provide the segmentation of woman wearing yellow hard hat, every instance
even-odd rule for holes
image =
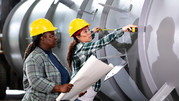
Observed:
[[[99,40],[95,41],[95,42],[91,40],[94,38],[94,33],[98,32],[100,29],[99,27],[95,27],[91,32],[89,29],[90,24],[88,24],[85,20],[78,18],[77,18],[72,21],[71,22],[69,26],[69,31],[70,37],[73,37],[74,39],[70,44],[67,56],[67,60],[68,64],[72,71],[72,77],[70,78],[73,78],[77,73],[86,61],[91,55],[95,54],[96,51],[109,44],[116,39],[120,37],[125,33],[123,32],[129,32],[130,34],[129,28],[131,31],[131,27],[138,27],[135,25],[128,25],[122,28],[117,29],[111,33],[104,37]],[[78,98],[78,100],[83,101],[93,101],[93,100],[97,93],[100,89],[100,84],[101,86],[100,80],[97,82],[91,87],[87,90],[87,93],[83,92],[82,91],[83,96]]]
[[[68,69],[64,67],[63,66],[58,60],[58,59],[52,51],[52,50],[56,45],[56,40],[57,40],[54,32],[57,28],[53,26],[51,22],[49,20],[42,18],[36,20],[31,24],[30,29],[30,35],[32,38],[32,43],[30,43],[26,50],[24,55],[23,76],[23,85],[24,89],[26,92],[22,100],[23,101],[55,101],[58,96],[61,92],[65,93],[70,91],[73,85],[68,83],[70,79]]]

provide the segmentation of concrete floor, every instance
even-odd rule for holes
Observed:
[[[21,99],[22,99],[24,95],[24,91],[20,90],[6,90],[6,96],[4,100],[0,100],[1,101],[21,101]],[[94,101],[101,101],[99,98],[95,97]]]

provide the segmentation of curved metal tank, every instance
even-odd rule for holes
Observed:
[[[140,41],[138,42],[139,48],[139,54],[142,67],[142,70],[152,93],[155,94],[151,99],[151,101],[155,101],[162,100],[166,99],[171,101],[179,99],[178,95],[179,93],[179,84],[178,76],[179,67],[178,69],[179,61],[179,56],[178,49],[179,51],[178,42],[179,44],[178,37],[178,31],[179,31],[177,27],[179,25],[178,20],[179,14],[175,12],[177,12],[178,5],[179,1],[175,0],[167,1],[169,0],[163,0],[162,2],[159,0],[146,0],[144,4],[139,24],[140,28],[138,40]]]
[[[110,29],[119,28],[129,24],[133,24],[138,25],[138,21],[140,26],[139,31],[139,41],[138,38],[138,34],[133,32],[130,36],[127,32],[123,36],[101,50],[97,52],[97,56],[100,60],[101,57],[113,57],[102,60],[107,63],[111,63],[114,65],[119,65],[125,62],[129,63],[125,67],[125,69],[123,69],[113,77],[108,80],[103,82],[103,77],[102,82],[101,92],[97,95],[104,101],[113,101],[111,100],[118,101],[146,101],[152,98],[156,91],[163,85],[163,81],[165,76],[160,79],[160,77],[164,75],[155,73],[162,69],[163,65],[159,65],[160,61],[158,63],[156,62],[157,69],[151,69],[151,67],[156,65],[147,65],[148,68],[146,68],[146,64],[152,64],[158,57],[151,57],[151,49],[155,48],[156,56],[159,56],[157,50],[165,47],[156,48],[157,44],[158,43],[162,43],[163,40],[156,38],[156,33],[150,36],[144,32],[144,26],[149,25],[153,26],[151,28],[156,28],[155,22],[157,22],[153,17],[156,12],[154,12],[155,6],[150,5],[159,2],[159,0],[154,2],[151,0],[86,0],[24,0],[19,3],[11,12],[8,17],[5,23],[3,31],[3,47],[5,55],[9,63],[19,75],[22,77],[23,54],[27,46],[31,41],[29,34],[29,27],[32,22],[36,19],[41,18],[46,18],[50,20],[58,29],[56,32],[58,42],[57,47],[53,49],[61,61],[61,63],[67,66],[66,58],[68,47],[72,39],[69,36],[68,31],[68,27],[71,21],[76,18],[81,18],[85,20],[91,24],[90,28],[97,26],[101,28],[108,28]],[[94,40],[98,39],[111,32],[109,30],[104,32],[99,32]],[[160,29],[163,29],[164,25],[168,22],[173,24],[170,17],[163,22]],[[177,47],[177,40],[176,39],[174,51],[176,55]],[[173,61],[175,55],[171,53],[171,54],[165,56],[173,56],[172,59]],[[171,70],[171,72],[164,73],[169,75],[170,73],[175,71]],[[171,36],[178,35],[173,32]],[[172,77],[167,77],[168,79],[173,80]],[[159,34],[164,31],[159,30]],[[175,87],[177,87],[179,84],[176,83]],[[172,43],[166,43],[168,46]],[[175,14],[172,15],[176,18]],[[160,6],[164,8],[166,6]],[[151,11],[150,9],[153,7],[154,7]],[[174,63],[177,63],[175,59]],[[146,27],[147,29],[151,27]],[[154,42],[156,45],[153,45]],[[148,11],[147,13],[144,11]],[[145,23],[148,21],[149,23]]]

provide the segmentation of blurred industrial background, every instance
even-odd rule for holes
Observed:
[[[1,101],[3,99],[7,101],[8,99],[8,101],[15,100],[20,100],[22,97],[24,92],[18,93],[19,91],[17,90],[23,90],[22,85],[22,78],[18,76],[17,77],[17,72],[14,72],[14,69],[11,67],[9,65],[4,55],[3,49],[2,46],[2,36],[3,36],[2,32],[5,21],[7,17],[10,12],[14,7],[14,6],[20,2],[20,0],[0,0],[0,89],[1,87],[0,92],[0,97]],[[12,90],[9,90],[10,89]]]

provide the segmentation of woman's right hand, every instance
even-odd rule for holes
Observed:
[[[72,89],[73,85],[71,84],[64,84],[60,86],[60,92],[64,93],[68,92]]]
[[[99,27],[95,27],[92,29],[93,33],[99,32],[100,27],[99,29]]]
[[[73,85],[74,84],[64,84],[62,85],[55,85],[55,86],[52,91],[53,92],[59,92],[64,93],[68,92],[72,89]]]

